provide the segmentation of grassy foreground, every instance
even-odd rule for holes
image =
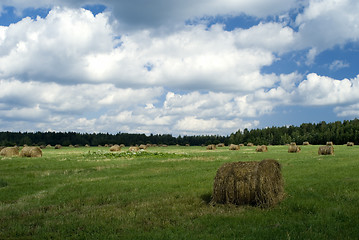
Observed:
[[[0,157],[0,239],[359,239],[359,147],[335,146],[335,156],[317,156],[318,146],[302,146],[301,153],[287,153],[287,146],[270,146],[267,153],[256,153],[254,147],[243,147],[238,151],[229,151],[227,147],[209,151],[201,147],[182,147],[150,148],[143,154],[132,155],[124,153],[111,154],[107,148],[81,148],[43,149],[43,158],[8,158]],[[247,206],[219,205],[213,206],[209,204],[214,177],[218,168],[225,162],[240,161],[258,161],[267,158],[273,158],[281,163],[285,186],[286,198],[282,203],[272,209],[263,209]]]

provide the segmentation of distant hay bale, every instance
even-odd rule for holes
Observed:
[[[329,141],[325,143],[327,144],[325,145],[329,146],[333,146],[334,145],[332,141]]]
[[[354,142],[347,142],[347,146],[354,146]]]
[[[139,146],[139,150],[140,149],[144,150],[147,149],[147,145],[142,144]]]
[[[288,149],[288,153],[296,153],[301,151],[301,148],[298,146],[294,144],[295,145],[290,144],[292,145],[289,145]]]
[[[48,148],[50,148],[53,147],[49,144],[45,146]]]
[[[121,151],[121,146],[116,144],[112,146],[112,148],[111,146],[109,150],[112,151]]]
[[[247,143],[247,146],[251,147],[255,145],[252,143]]]
[[[74,146],[75,148],[79,148],[81,146],[79,144],[75,144]]]
[[[216,145],[212,144],[209,145],[205,148],[208,150],[215,150],[216,149]]]
[[[57,149],[61,149],[63,147],[59,144],[57,144],[57,146],[56,144],[54,148]]]
[[[225,144],[224,143],[221,143],[217,144],[217,147],[225,147]]]
[[[107,144],[103,145],[106,147],[109,147],[109,145]]]
[[[296,142],[291,142],[290,145],[296,145]]]
[[[42,150],[38,147],[24,147],[20,152],[20,156],[23,157],[42,157]]]
[[[17,147],[7,147],[3,148],[0,152],[0,155],[3,156],[8,157],[19,156],[19,148]]]
[[[134,146],[130,146],[132,147],[129,147],[129,151],[132,152],[136,152],[140,150],[139,147]]]
[[[224,204],[227,203],[239,205],[251,205],[265,207],[270,207],[275,205],[281,201],[284,197],[284,184],[281,173],[281,166],[276,160],[266,159],[259,162],[239,162],[225,163],[218,169],[215,177],[213,186],[212,203],[220,203]]]
[[[303,145],[310,145],[308,141],[304,141],[306,142],[303,142]]]
[[[45,149],[46,147],[46,145],[40,145],[40,149]]]
[[[318,155],[334,155],[334,147],[331,145],[327,145],[325,146],[320,146],[318,150]]]
[[[189,147],[191,145],[189,144],[185,144],[186,147]]]
[[[239,144],[239,147],[244,147],[244,144]]]
[[[239,145],[232,144],[229,146],[229,150],[239,150],[240,149]]]
[[[268,150],[267,146],[265,145],[260,145],[262,146],[257,146],[256,151],[257,152],[267,152]]]
[[[85,147],[90,147],[90,145],[88,144],[86,144]]]

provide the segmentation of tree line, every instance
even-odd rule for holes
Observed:
[[[103,133],[87,133],[65,132],[0,132],[0,146],[29,145],[53,145],[60,144],[64,146],[73,145],[78,145],[83,146],[87,144],[93,146],[109,144],[124,144],[128,146],[139,144],[176,145],[175,144],[196,146],[223,143],[227,145],[232,144],[242,144],[252,143],[256,145],[281,145],[293,142],[301,144],[305,141],[315,145],[324,144],[328,141],[332,141],[335,144],[344,144],[348,142],[353,142],[359,145],[359,120],[355,118],[354,120],[337,121],[332,123],[327,123],[323,121],[319,123],[304,123],[299,126],[292,126],[272,127],[260,129],[245,130],[239,130],[229,136],[210,135],[202,136],[179,136],[175,137],[170,134],[155,134],[148,135],[142,134],[120,133],[115,134]]]

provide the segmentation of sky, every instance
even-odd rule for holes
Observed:
[[[228,135],[239,130],[291,125],[298,126],[302,123],[332,122],[359,118],[359,0],[195,0],[39,0],[35,1],[19,0],[2,0],[0,4],[0,131],[43,131],[115,133],[122,132],[131,133],[187,135]]]

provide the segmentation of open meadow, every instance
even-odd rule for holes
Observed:
[[[120,153],[112,153],[106,147],[74,148],[64,147],[60,149],[49,148],[43,149],[43,158],[0,157],[0,239],[317,239],[359,239],[359,146],[348,147],[343,145],[334,146],[335,156],[318,155],[318,146],[301,146],[302,151],[298,153],[288,153],[288,146],[268,146],[268,152],[256,152],[254,147],[243,147],[238,151],[231,151],[226,147],[208,150],[204,147],[188,147],[176,146],[148,148],[145,152],[135,154],[127,153],[124,147]],[[278,160],[281,164],[285,187],[285,199],[277,206],[267,209],[245,206],[210,204],[214,178],[217,170],[223,163],[237,161],[259,161],[268,158]]]

